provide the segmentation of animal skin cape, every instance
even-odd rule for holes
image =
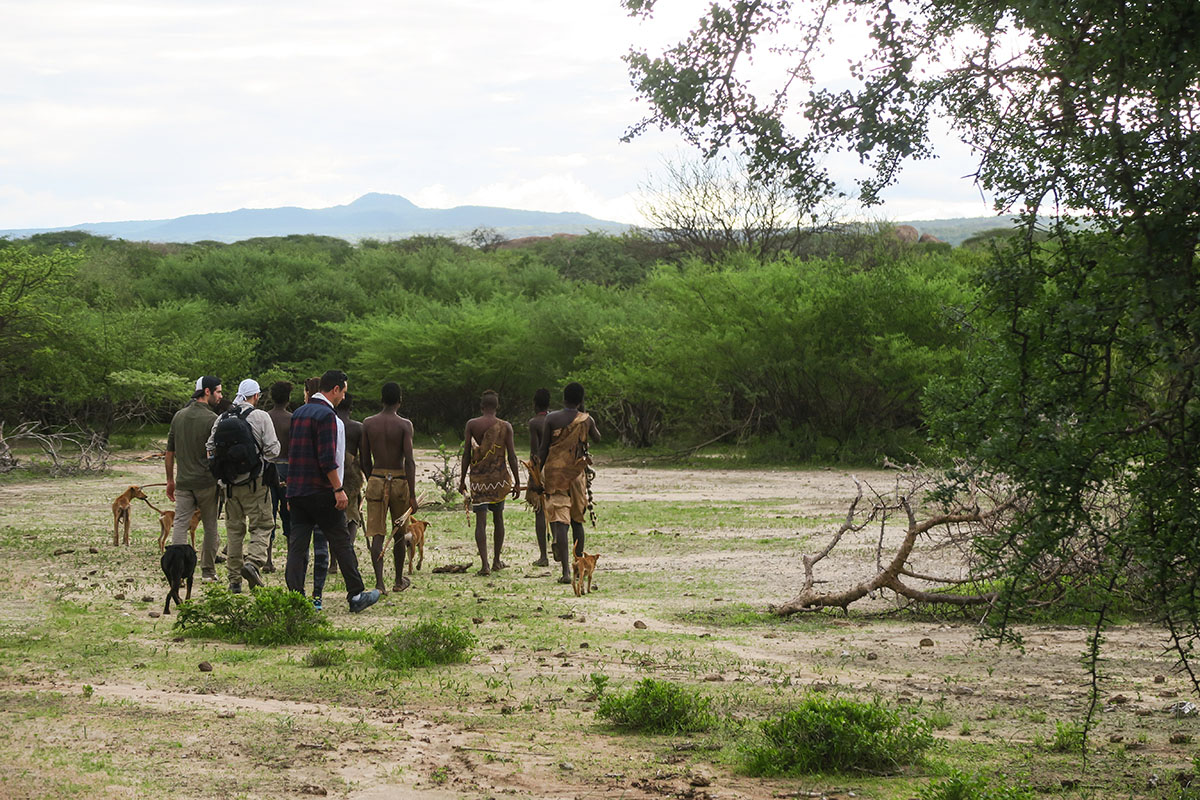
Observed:
[[[476,442],[472,436],[471,461],[469,471],[472,504],[480,504],[504,501],[512,490],[511,476],[506,463],[505,424],[502,420],[498,420],[485,434],[480,442]]]
[[[565,428],[554,431],[547,457],[542,473],[545,491],[552,494],[562,494],[567,492],[570,486],[587,467],[589,460],[586,455],[586,443],[590,417],[586,412],[579,412],[573,421]]]

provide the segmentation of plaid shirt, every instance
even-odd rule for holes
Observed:
[[[339,430],[341,423],[328,401],[321,395],[315,395],[310,401],[297,409],[291,416],[287,487],[287,498],[313,495],[333,488],[326,475],[335,469],[340,473],[342,466],[339,457]]]

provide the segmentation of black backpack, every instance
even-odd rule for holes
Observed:
[[[248,473],[249,477],[244,482],[256,486],[256,481],[262,470],[262,450],[246,418],[254,409],[250,405],[243,409],[230,410],[221,416],[217,423],[213,437],[214,449],[209,463],[210,471],[218,481],[231,488],[239,477]]]

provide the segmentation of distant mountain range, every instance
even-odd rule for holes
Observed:
[[[400,195],[369,193],[346,205],[317,209],[290,207],[267,209],[243,209],[227,212],[189,215],[172,219],[88,223],[48,228],[0,230],[0,237],[20,238],[39,233],[76,230],[133,241],[172,242],[220,241],[233,242],[256,237],[313,234],[333,236],[353,241],[366,238],[395,239],[420,234],[458,236],[479,228],[493,228],[507,238],[550,235],[555,233],[582,234],[591,231],[618,233],[629,229],[631,225],[573,212],[545,212],[482,206],[461,206],[448,209],[421,208]],[[983,230],[1012,225],[1008,217],[981,217],[902,222],[954,245]]]
[[[77,230],[134,241],[173,242],[217,241],[232,242],[254,237],[308,234],[328,235],[351,240],[367,238],[392,239],[421,234],[456,236],[480,228],[494,228],[507,237],[546,235],[556,233],[619,232],[630,228],[628,224],[595,218],[582,213],[566,212],[555,213],[482,206],[461,206],[448,209],[423,209],[400,195],[369,193],[346,205],[317,209],[290,207],[267,209],[241,209],[229,212],[189,215],[172,219],[90,223],[47,228],[0,230],[0,236],[18,238],[45,232]]]

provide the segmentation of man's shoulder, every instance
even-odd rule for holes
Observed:
[[[295,410],[292,414],[292,419],[316,418],[336,415],[331,407],[324,403],[316,402],[310,402],[302,405]]]

